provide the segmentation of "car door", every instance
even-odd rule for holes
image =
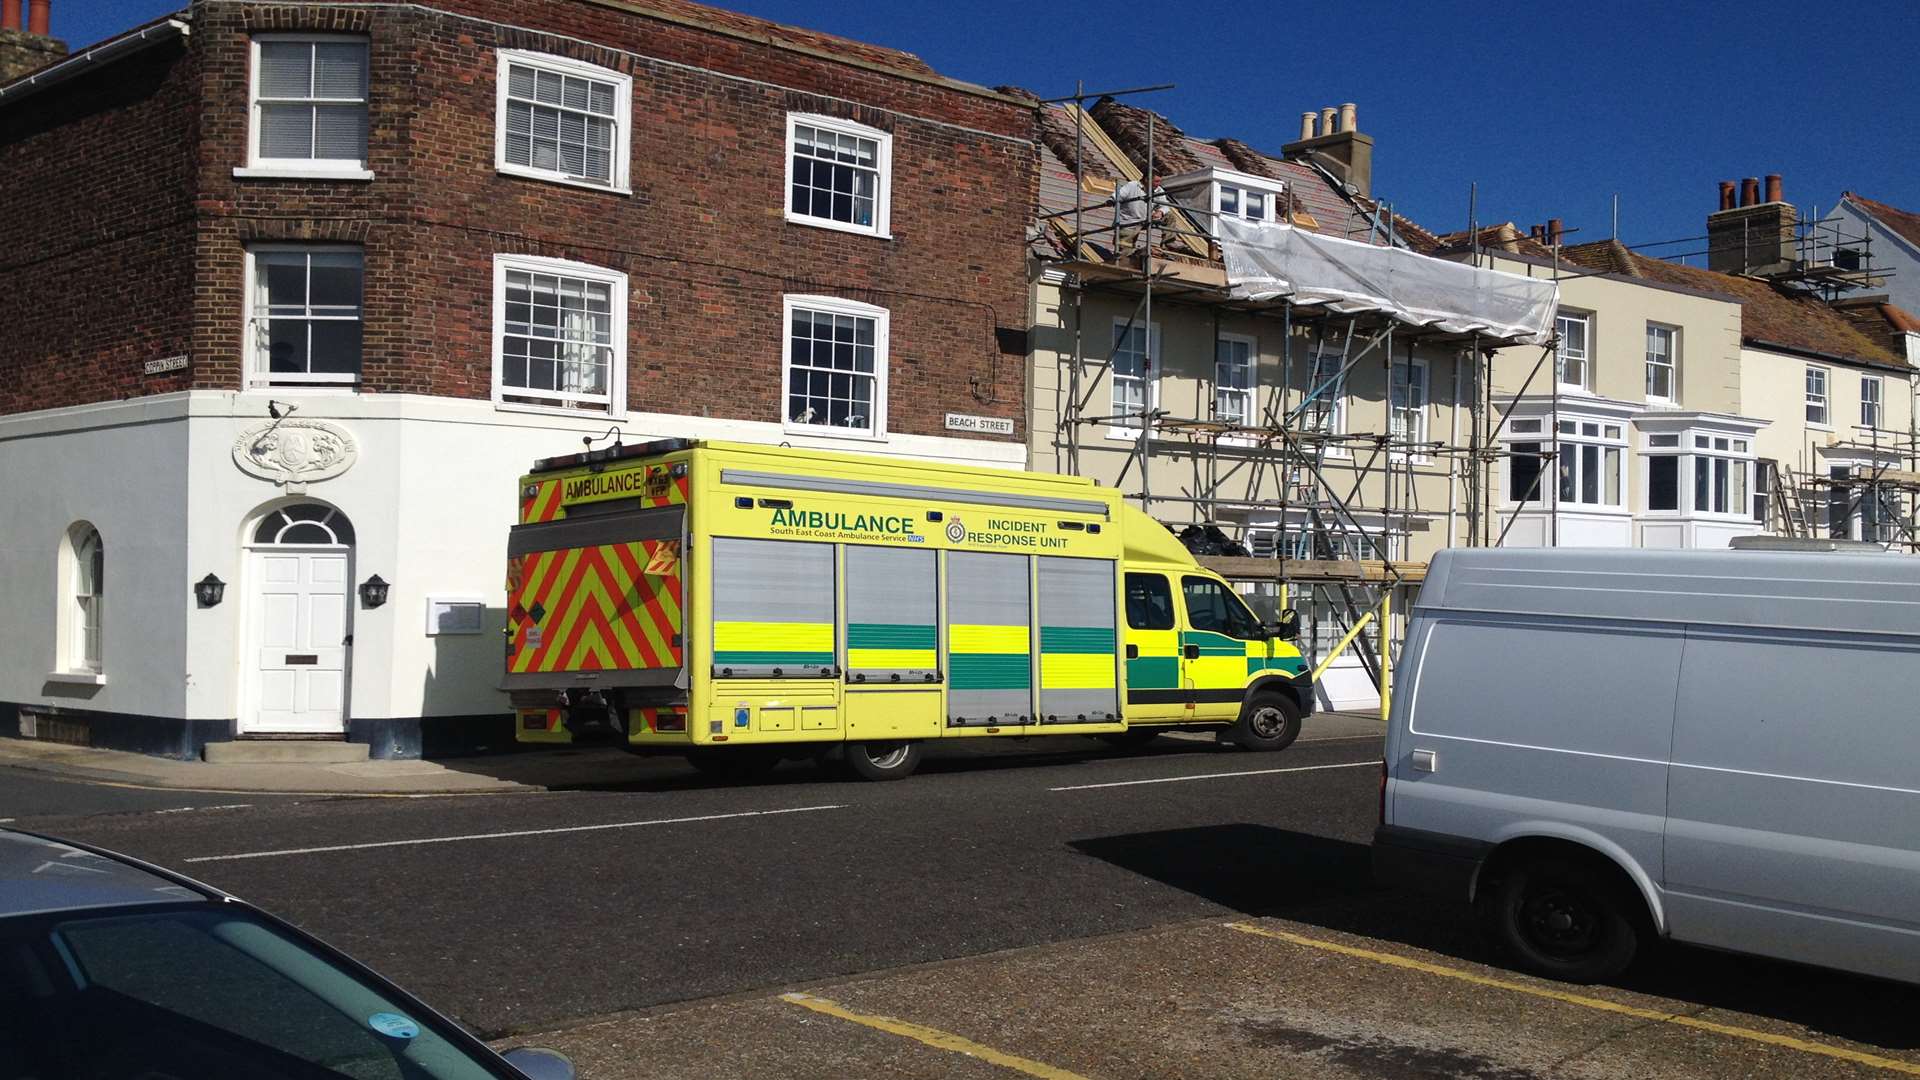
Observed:
[[[1181,578],[1184,622],[1181,634],[1182,677],[1193,704],[1191,715],[1200,720],[1235,720],[1239,714],[1249,671],[1249,657],[1264,662],[1269,643],[1261,626],[1243,602],[1224,582],[1209,576],[1189,574]]]
[[[1188,714],[1188,695],[1182,680],[1178,620],[1171,581],[1165,572],[1128,572],[1124,575],[1126,704],[1124,713],[1129,723],[1148,723],[1184,720]]]

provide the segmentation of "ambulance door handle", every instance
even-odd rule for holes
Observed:
[[[1135,659],[1139,658],[1139,646],[1135,644],[1128,644],[1125,648],[1125,659]]]
[[[1194,644],[1186,644],[1183,649],[1183,654],[1185,658],[1191,660],[1198,659],[1200,655],[1200,649],[1198,645]]]

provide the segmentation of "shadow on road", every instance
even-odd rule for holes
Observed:
[[[1102,837],[1071,842],[1077,851],[1248,915],[1280,917],[1331,930],[1419,948],[1475,963],[1500,964],[1475,933],[1465,901],[1451,902],[1384,889],[1372,883],[1367,845],[1261,825],[1244,823]],[[1920,988],[1769,960],[1672,945],[1650,950],[1641,963],[1612,985],[1625,990],[1804,1025],[1811,1030],[1891,1050],[1920,1048],[1920,1028],[1912,1021],[1920,1006]]]

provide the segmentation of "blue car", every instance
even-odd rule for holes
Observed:
[[[335,1080],[565,1080],[575,1074],[569,1061],[555,1052],[524,1047],[501,1055],[378,974],[283,921],[206,885],[121,855],[27,833],[0,829],[0,1080]]]

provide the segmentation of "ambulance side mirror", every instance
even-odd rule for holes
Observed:
[[[1269,624],[1270,636],[1284,640],[1292,640],[1297,639],[1299,630],[1299,619],[1298,612],[1292,608],[1281,610],[1278,623]]]

